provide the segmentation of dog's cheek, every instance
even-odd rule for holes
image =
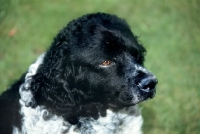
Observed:
[[[133,91],[129,90],[125,90],[121,91],[121,92],[119,96],[120,101],[124,102],[125,103],[131,103],[134,98],[133,93]]]
[[[143,99],[144,101],[144,97],[142,96],[141,95],[138,89],[137,91],[137,88],[133,88],[134,87],[121,91],[118,98],[119,102],[120,103],[125,106],[135,105],[136,104],[142,101]]]

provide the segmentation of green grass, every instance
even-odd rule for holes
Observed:
[[[100,11],[115,14],[127,20],[135,34],[140,36],[141,41],[148,51],[146,58],[145,66],[153,72],[158,77],[159,81],[157,88],[157,93],[154,99],[141,104],[144,120],[144,125],[143,129],[145,134],[196,134],[200,133],[200,98],[200,58],[200,16],[200,1],[196,0],[182,0],[178,1],[172,0],[125,0],[121,1],[117,0],[59,0],[55,1],[51,0],[36,0],[32,1],[22,0],[0,0],[0,80],[1,84],[0,91],[4,91],[14,80],[18,79],[23,72],[25,72],[28,67],[41,53],[47,49],[56,33],[71,20],[85,14]],[[14,29],[17,32],[10,38],[9,32]]]

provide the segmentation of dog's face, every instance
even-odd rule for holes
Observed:
[[[49,58],[56,56],[61,58],[53,64],[49,63],[47,68],[51,68],[51,73],[55,75],[56,71],[56,75],[50,78],[56,77],[54,87],[57,91],[54,93],[54,97],[51,95],[47,96],[52,99],[57,99],[57,103],[60,100],[55,97],[56,95],[63,100],[59,102],[65,103],[71,101],[75,105],[79,104],[84,105],[91,103],[102,104],[110,108],[115,108],[131,106],[148,99],[154,97],[157,80],[155,76],[146,69],[143,66],[145,50],[143,46],[139,44],[136,38],[132,33],[125,21],[118,18],[117,17],[104,14],[96,14],[92,15],[88,15],[73,21],[63,30],[59,34],[55,40],[54,44],[47,53],[44,62],[50,62]]]
[[[73,59],[71,66],[74,70],[73,74],[75,75],[70,78],[75,80],[74,88],[81,89],[86,96],[85,100],[107,103],[110,107],[119,107],[130,106],[136,104],[145,100],[153,97],[155,93],[155,87],[157,83],[156,77],[146,69],[144,68],[143,63],[144,58],[143,56],[144,52],[144,48],[140,45],[137,42],[133,36],[130,39],[126,37],[122,33],[118,33],[118,35],[111,31],[98,31],[102,38],[97,37],[93,37],[89,39],[97,41],[95,43],[87,42],[86,46],[79,48],[79,46],[73,51],[71,59]]]

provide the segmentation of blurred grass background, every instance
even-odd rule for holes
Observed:
[[[141,41],[148,51],[146,58],[145,66],[155,74],[159,80],[156,97],[154,99],[140,105],[142,108],[142,113],[145,121],[143,128],[144,134],[200,134],[200,72],[200,14],[200,0],[182,0],[178,1],[172,0],[122,0],[59,0],[36,0],[32,1],[26,0],[0,0],[0,84],[1,82],[0,92],[4,91],[9,85],[19,78],[22,73],[26,71],[29,65],[44,51],[48,48],[57,32],[70,21],[84,14],[95,12],[103,12],[115,14],[127,20],[135,34],[139,36]]]

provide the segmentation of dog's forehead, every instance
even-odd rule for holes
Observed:
[[[143,49],[142,51],[137,41],[134,36],[126,36],[121,34],[121,33],[114,31],[103,31],[101,32],[102,36],[101,38],[95,38],[96,42],[92,41],[89,43],[84,47],[79,47],[78,53],[77,50],[73,52],[79,57],[83,60],[82,58],[85,57],[85,60],[90,60],[94,61],[101,60],[111,60],[114,58],[121,58],[121,59],[125,58],[121,55],[125,54],[125,53],[133,56],[136,57],[139,55],[143,55]]]
[[[73,25],[75,28],[71,30],[71,34],[68,34],[72,37],[70,38],[68,37],[69,41],[70,40],[75,37],[75,42],[73,39],[73,47],[71,47],[72,52],[75,58],[78,57],[82,59],[81,57],[85,57],[87,59],[94,59],[92,60],[98,59],[102,60],[111,59],[125,52],[127,53],[131,53],[133,56],[137,56],[139,54],[143,55],[143,47],[138,43],[137,39],[132,32],[126,21],[120,19],[115,16],[106,16],[99,14],[97,15],[91,15],[87,16],[87,19],[83,19],[84,17],[77,20],[69,24],[73,24],[79,21],[81,25]]]
[[[123,33],[119,31],[104,31],[102,32],[103,36],[100,46],[104,48],[104,53],[107,54],[111,54],[115,55],[123,53],[130,53],[130,54],[135,56],[141,53],[143,53],[144,49],[138,42],[136,37],[131,33],[131,35],[128,31],[128,33],[124,32]]]

